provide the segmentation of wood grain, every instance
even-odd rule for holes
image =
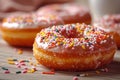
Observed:
[[[84,73],[90,74],[86,77],[79,77],[78,76],[79,80],[120,80],[120,53],[119,49],[116,53],[115,58],[114,56],[114,61],[109,65],[106,67],[110,70],[107,72],[101,72],[98,74],[96,74],[95,70],[91,71],[75,72],[59,71],[55,71],[55,75],[53,75],[41,74],[42,71],[48,71],[50,70],[41,65],[37,65],[37,69],[39,70],[34,73],[18,74],[15,73],[16,71],[21,70],[23,70],[18,68],[14,65],[11,65],[7,63],[7,58],[16,58],[20,60],[21,59],[33,59],[30,61],[35,62],[36,62],[36,61],[33,56],[32,52],[32,48],[22,48],[23,50],[23,54],[18,54],[16,50],[18,48],[10,46],[4,41],[0,38],[0,80],[72,80],[75,75],[80,74],[86,74]],[[4,74],[4,70],[1,69],[1,67],[6,67],[12,72],[9,74]],[[29,67],[31,67],[31,65],[26,65]]]

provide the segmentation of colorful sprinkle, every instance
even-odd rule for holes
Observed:
[[[6,71],[3,73],[8,74],[11,72],[9,70],[4,70]]]
[[[9,58],[8,57],[8,61],[17,61],[17,59]]]
[[[42,72],[42,74],[55,74],[55,72],[51,71],[49,72]]]
[[[16,74],[20,74],[21,72],[22,71],[17,71]]]
[[[39,34],[37,34],[36,41],[39,47],[42,47],[44,49],[48,48],[48,49],[61,46],[64,48],[69,48],[76,49],[73,47],[80,46],[81,46],[82,49],[85,50],[87,49],[92,50],[96,49],[98,47],[99,49],[102,45],[100,45],[105,43],[106,43],[108,39],[112,39],[110,35],[107,34],[107,33],[100,29],[93,26],[82,24],[68,24],[66,25],[54,26],[50,28],[46,28],[42,30],[41,30]],[[101,46],[97,46],[97,44],[101,44],[99,45]]]
[[[22,63],[27,62],[31,62],[28,60],[21,60],[18,62]]]
[[[16,63],[13,61],[8,61],[9,64],[14,65]]]
[[[21,65],[17,65],[17,68],[21,68]]]
[[[8,68],[4,67],[1,68],[4,70],[8,70]]]
[[[30,73],[34,73],[35,71],[35,69],[28,69],[27,72]]]
[[[85,49],[85,45],[80,46],[84,49]]]
[[[73,80],[79,80],[78,77],[74,76],[76,77],[73,77]]]
[[[23,70],[22,73],[27,73],[27,70]]]
[[[15,65],[18,69],[19,67],[19,71],[14,72],[17,74],[24,73],[33,73],[38,70],[36,68],[37,64],[37,62],[35,62],[35,63],[36,66],[34,66],[29,63],[31,63],[35,64],[33,62],[31,62],[32,58],[29,58],[29,60],[25,59],[18,60],[18,59],[11,58],[7,58],[7,62],[10,64]],[[3,73],[8,74],[10,72],[6,67],[2,67],[1,65],[1,69],[5,70],[5,72]],[[31,67],[31,68],[30,69],[30,67]]]

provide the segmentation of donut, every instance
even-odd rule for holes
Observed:
[[[49,14],[56,14],[56,15],[61,17],[63,20],[65,24],[78,23],[83,23],[90,24],[91,22],[91,16],[89,11],[86,7],[78,5],[79,4],[68,3],[64,3],[66,4],[53,4],[41,7],[42,8],[38,9],[37,14],[41,15],[46,13]]]
[[[101,18],[98,20],[94,22],[94,26],[98,27],[102,29],[111,35],[113,35],[113,36],[118,48],[120,48],[120,14],[114,14],[110,15],[106,15]]]
[[[116,45],[114,41],[112,36],[109,35],[104,31],[96,27],[90,26],[90,25],[75,23],[77,24],[70,24],[54,26],[47,28],[43,29],[38,33],[37,33],[33,46],[33,54],[37,61],[41,64],[48,68],[56,70],[71,71],[76,71],[91,70],[102,67],[108,64],[112,61],[114,54],[116,51]]]
[[[41,29],[54,25],[64,24],[62,20],[62,19],[57,16],[53,15],[43,15],[41,16],[29,14],[27,14],[23,15],[11,16],[4,19],[0,28],[1,32],[1,34],[4,40],[8,43],[13,46],[26,47],[32,47],[33,43],[34,43],[34,39],[36,35]]]

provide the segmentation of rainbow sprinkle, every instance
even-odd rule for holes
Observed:
[[[101,45],[108,42],[108,40],[112,39],[112,37],[102,30],[98,28],[96,28],[92,26],[83,24],[78,24],[78,23],[76,24],[70,24],[64,25],[54,26],[50,28],[48,28],[41,30],[41,31],[38,35],[37,33],[36,41],[39,47],[42,47],[44,49],[49,49],[57,47],[61,47],[61,46],[65,48],[70,48],[75,49],[75,47],[80,46],[82,47],[79,49],[86,50],[95,50],[98,46],[98,50],[101,46],[103,47],[105,47]]]
[[[25,14],[23,15],[21,17],[21,15],[6,17],[8,18],[3,19],[2,25],[4,26],[2,27],[13,28],[34,28],[43,27],[47,27],[53,25],[55,25],[64,24],[63,20],[59,17],[55,15],[51,14],[52,15],[44,15],[30,14]]]

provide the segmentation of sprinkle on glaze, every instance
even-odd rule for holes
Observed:
[[[76,23],[78,24],[70,24],[64,25],[54,26],[50,28],[48,28],[41,30],[41,32],[37,34],[36,40],[35,38],[37,45],[38,43],[38,47],[42,47],[44,49],[54,49],[58,50],[58,48],[60,49],[61,47],[65,49],[69,48],[74,49],[78,47],[79,47],[83,50],[93,50],[99,47],[103,44],[108,43],[106,42],[112,39],[112,37],[108,35],[102,30],[98,28],[95,28],[95,27],[83,24]]]
[[[32,28],[43,27],[47,27],[53,25],[63,24],[63,23],[62,19],[54,15],[44,15],[40,16],[35,14],[34,15],[32,14],[29,14],[25,15],[11,16],[9,17],[4,19],[2,25],[4,26],[2,27],[13,28]]]
[[[104,16],[99,20],[94,23],[94,26],[98,27],[106,31],[107,32],[115,31],[116,32],[120,34],[120,14],[115,14],[117,15],[106,15]],[[100,26],[102,27],[99,27]]]

